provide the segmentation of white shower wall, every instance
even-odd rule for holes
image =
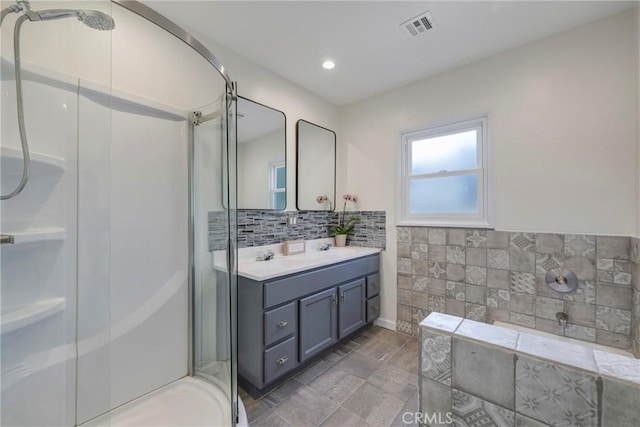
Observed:
[[[85,421],[187,374],[188,332],[187,276],[188,262],[187,110],[216,102],[225,86],[213,68],[177,39],[152,24],[109,2],[83,2],[83,7],[102,10],[113,15],[117,28],[111,33],[91,31],[71,20],[40,23],[24,23],[23,56],[24,67],[46,77],[45,83],[33,83],[34,74],[26,73],[25,96],[28,134],[32,150],[65,159],[66,169],[57,175],[33,176],[17,204],[2,203],[2,233],[20,228],[55,227],[64,229],[64,238],[48,245],[2,248],[2,316],[18,303],[32,304],[44,298],[65,298],[64,310],[47,319],[2,337],[2,425],[21,424],[24,418],[33,424],[70,426]],[[2,145],[18,146],[13,82],[3,68],[2,97]],[[4,37],[16,18],[10,15],[3,24],[2,59],[11,61],[10,37]],[[32,2],[33,8],[78,7],[78,2]],[[122,89],[113,91],[114,99],[109,98],[109,87]],[[41,287],[26,286],[27,279]]]

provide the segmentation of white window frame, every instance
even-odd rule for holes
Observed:
[[[286,171],[286,161],[277,161],[272,163],[271,161],[269,171],[270,171],[269,184],[269,205],[270,209],[275,209],[274,204],[274,199],[275,193],[286,193],[286,183],[285,187],[279,188],[277,186],[277,170],[280,168],[285,168]],[[285,205],[284,209],[286,209],[286,200]],[[286,172],[285,172],[285,180],[286,178]]]
[[[400,177],[400,187],[398,205],[399,218],[398,225],[405,226],[469,227],[476,228],[492,228],[492,210],[489,171],[490,164],[489,159],[488,117],[486,115],[467,120],[441,125],[422,128],[401,133],[399,179]],[[467,175],[475,172],[478,177],[478,213],[470,214],[457,213],[419,214],[410,214],[408,189],[410,180],[428,177],[437,177]],[[474,129],[478,131],[478,147],[477,151],[478,169],[473,169],[415,175],[411,175],[411,154],[410,145],[413,141],[456,133]]]

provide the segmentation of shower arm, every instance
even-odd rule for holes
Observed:
[[[24,123],[24,113],[23,98],[22,81],[20,59],[20,38],[19,36],[22,25],[25,20],[29,19],[27,15],[21,15],[16,21],[14,28],[14,59],[15,75],[16,91],[17,111],[19,132],[23,157],[23,173],[20,181],[14,190],[7,194],[0,195],[0,200],[5,200],[13,198],[23,190],[29,178],[30,172],[30,159],[26,131]]]

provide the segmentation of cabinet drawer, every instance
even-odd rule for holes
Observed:
[[[371,298],[379,294],[380,286],[379,275],[380,274],[377,273],[367,276],[366,280],[367,284],[367,298]]]
[[[295,336],[269,349],[264,352],[264,382],[268,383],[295,368],[297,364],[296,357],[296,338]]]
[[[380,297],[379,295],[375,297],[368,300],[367,301],[367,323],[371,322],[373,320],[379,316],[380,312]]]
[[[264,345],[267,346],[296,332],[296,325],[297,321],[296,316],[296,302],[291,303],[273,310],[265,312],[264,317]]]

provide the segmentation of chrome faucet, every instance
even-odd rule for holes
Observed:
[[[257,252],[256,261],[266,261],[270,260],[274,258],[275,254],[272,250],[267,250],[266,252],[262,252],[262,251]]]
[[[330,243],[326,242],[324,242],[318,246],[318,251],[325,251],[329,250],[331,246]]]
[[[562,312],[558,312],[557,314],[556,312],[556,317],[559,323],[559,327],[560,325],[563,329],[566,328],[568,319],[568,315],[566,313]]]

